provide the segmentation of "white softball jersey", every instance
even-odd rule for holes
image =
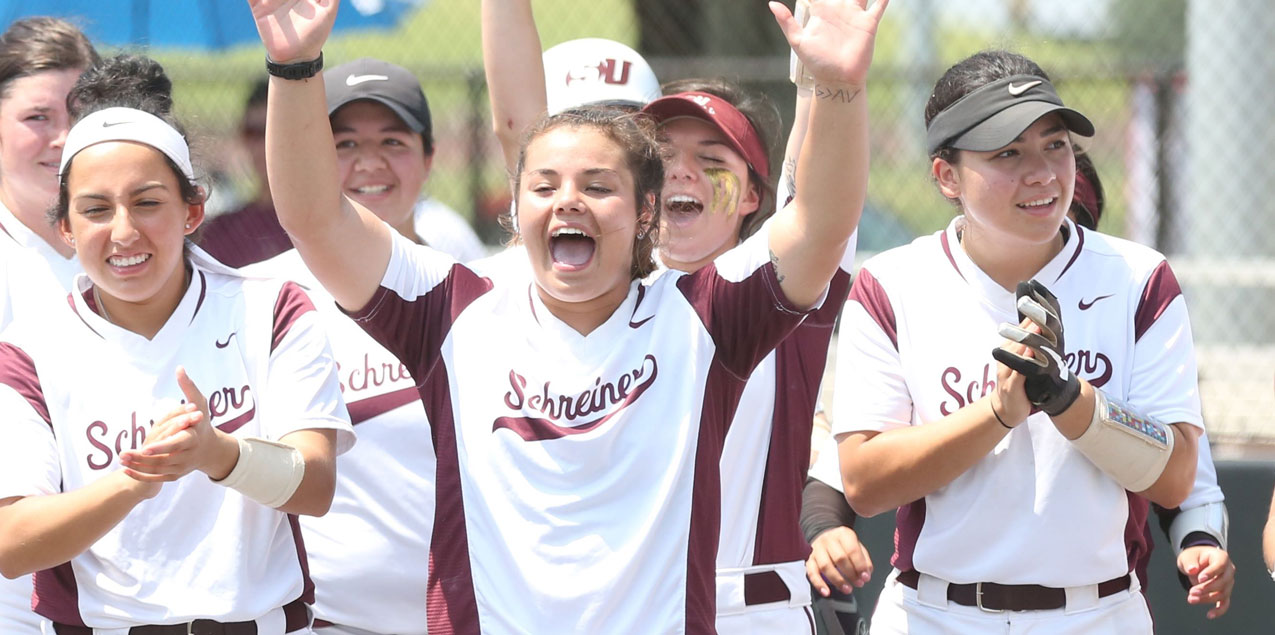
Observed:
[[[784,631],[811,624],[804,608],[811,604],[804,563],[811,550],[800,529],[801,494],[808,469],[813,419],[835,322],[849,290],[855,251],[853,237],[830,284],[824,302],[815,310],[759,364],[748,379],[724,445],[721,460],[721,528],[717,559],[717,625],[719,632],[746,633],[759,627],[755,612],[790,611]]]
[[[435,633],[589,632],[594,633],[714,633],[714,565],[720,508],[719,460],[724,438],[746,380],[756,366],[806,315],[785,301],[769,260],[765,235],[694,274],[666,273],[649,282],[635,282],[611,318],[584,336],[550,314],[525,276],[483,278],[445,256],[396,236],[381,288],[353,318],[405,364],[416,379],[430,421],[438,460],[436,512],[430,558],[429,631]]]
[[[947,485],[898,510],[894,567],[915,570],[955,583],[990,582],[1068,587],[1092,584],[1127,574],[1144,551],[1148,501],[1126,490],[1080,454],[1043,413],[1035,413],[1010,433],[979,463]],[[958,242],[964,218],[959,216],[945,230],[868,260],[857,277],[847,303],[839,343],[834,432],[883,431],[913,425],[930,425],[995,388],[996,364],[990,352],[1003,341],[996,331],[1001,322],[1018,323],[1014,293],[1001,287],[969,260]],[[1066,337],[1065,359],[1070,369],[1106,393],[1161,421],[1202,426],[1193,348],[1186,308],[1174,275],[1163,256],[1149,248],[1080,228],[1067,220],[1063,250],[1034,276],[1059,298]]]
[[[181,364],[208,399],[212,424],[225,433],[277,440],[298,429],[335,429],[340,453],[354,443],[331,355],[312,304],[296,284],[241,278],[193,248],[191,284],[165,326],[150,340],[107,322],[94,311],[88,278],[81,276],[60,313],[38,329],[17,322],[0,345],[0,410],[5,412],[10,441],[0,445],[0,497],[56,494],[81,488],[118,469],[121,451],[141,447],[152,421],[183,399],[174,371]],[[201,618],[234,621],[253,620],[297,599],[312,600],[312,590],[297,518],[254,502],[197,472],[165,485],[156,497],[143,502],[88,550],[57,568],[35,573],[34,610],[59,624],[105,628],[184,622]]]
[[[17,219],[7,207],[0,203],[0,241],[1,249],[18,247],[39,257],[30,259],[30,265],[42,268],[57,281],[62,289],[67,290],[71,288],[73,279],[83,270],[75,254],[68,258],[64,257],[59,253],[42,238]]]
[[[376,633],[425,633],[429,546],[434,519],[434,475],[436,464],[429,423],[408,368],[346,316],[305,265],[295,249],[269,260],[247,267],[244,271],[292,280],[306,288],[331,343],[342,393],[359,439],[357,445],[340,458],[334,498],[329,512],[323,517],[301,517],[301,525],[315,588],[315,618]]]
[[[64,306],[65,293],[71,280],[80,271],[79,260],[73,256],[69,259],[62,257],[41,238],[20,222],[4,205],[0,203],[0,333],[16,318],[30,315],[37,319],[44,319],[51,306]],[[32,576],[22,576],[12,580],[0,578],[0,633],[39,633],[41,619],[32,610]]]

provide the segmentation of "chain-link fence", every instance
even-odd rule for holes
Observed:
[[[1264,0],[1195,1],[1181,0],[967,0],[956,3],[927,0],[899,0],[889,10],[879,38],[871,88],[873,154],[869,209],[861,233],[861,251],[876,251],[944,227],[953,211],[930,184],[923,145],[922,109],[934,80],[950,63],[984,48],[1006,48],[1027,54],[1049,71],[1065,100],[1094,120],[1099,133],[1087,143],[1108,194],[1100,229],[1157,247],[1169,255],[1192,310],[1206,418],[1215,444],[1258,444],[1275,441],[1269,414],[1275,410],[1275,321],[1268,318],[1275,304],[1275,224],[1266,187],[1274,168],[1256,152],[1271,146],[1275,131],[1262,117],[1275,82],[1275,58],[1264,52],[1266,34],[1275,33],[1275,15]],[[429,191],[474,221],[484,239],[495,245],[502,237],[495,218],[507,207],[508,194],[497,148],[491,134],[480,55],[479,4],[476,0],[428,0],[391,31],[340,33],[325,51],[330,65],[361,56],[380,57],[407,67],[420,76],[433,109],[437,151]],[[791,121],[793,89],[787,82],[787,48],[763,0],[534,0],[534,8],[544,46],[587,35],[626,41],[645,54],[663,81],[696,76],[723,76],[769,94],[786,123]],[[263,75],[260,49],[248,46],[218,52],[154,51],[177,81],[179,111],[201,135],[205,163],[216,176],[217,203],[227,208],[257,187],[238,148],[239,117],[252,80]]]

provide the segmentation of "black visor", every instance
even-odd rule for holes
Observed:
[[[932,155],[944,147],[975,151],[992,151],[1008,145],[1037,120],[1051,113],[1058,113],[1069,130],[1084,137],[1091,137],[1095,131],[1093,124],[1079,112],[1064,106],[1050,82],[1035,75],[1018,75],[991,82],[964,96],[936,115],[927,128],[927,152]]]

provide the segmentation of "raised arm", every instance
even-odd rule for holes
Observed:
[[[482,30],[482,51],[494,132],[501,145],[506,167],[511,173],[515,169],[522,132],[546,111],[547,102],[541,44],[532,13],[530,0],[482,0],[481,18]]]
[[[798,159],[796,175],[796,198],[772,220],[770,247],[782,289],[790,301],[799,306],[813,306],[838,266],[848,241],[858,223],[866,195],[868,172],[868,119],[866,85],[877,27],[889,0],[878,0],[869,10],[866,0],[811,0],[809,20],[804,27],[798,24],[787,8],[776,2],[769,3],[790,45],[815,80],[808,131]]]
[[[268,177],[278,218],[310,270],[344,309],[352,311],[362,308],[371,298],[380,284],[390,258],[392,231],[376,217],[341,194],[335,146],[328,117],[322,75],[316,75],[307,79],[291,80],[271,76],[267,112],[266,148]],[[248,0],[269,60],[280,64],[299,63],[318,58],[336,17],[338,0]]]

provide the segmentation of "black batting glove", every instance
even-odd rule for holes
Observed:
[[[1060,305],[1056,297],[1043,285],[1035,280],[1018,283],[1016,295],[1020,322],[1024,317],[1040,328],[1041,334],[1033,333],[1016,325],[1001,323],[998,333],[1002,336],[1025,345],[1032,351],[1032,358],[1018,355],[1001,348],[993,349],[993,358],[1024,376],[1026,396],[1032,403],[1051,416],[1059,415],[1074,403],[1080,392],[1079,380],[1067,367],[1064,361],[1065,349]]]

